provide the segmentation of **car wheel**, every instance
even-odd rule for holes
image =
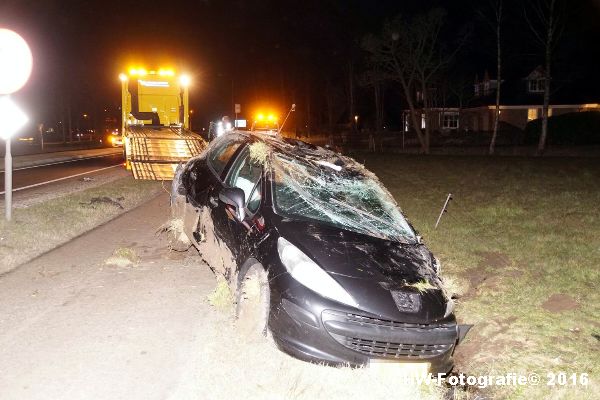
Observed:
[[[238,331],[243,337],[266,338],[270,338],[268,330],[268,318],[270,310],[270,292],[267,272],[259,265],[254,265],[248,271],[241,282],[237,291],[236,306],[236,327]]]

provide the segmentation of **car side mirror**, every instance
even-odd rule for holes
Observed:
[[[245,218],[245,194],[243,190],[234,186],[229,188],[224,188],[220,191],[219,196],[219,200],[225,204],[233,206],[235,209],[237,221],[243,221]]]
[[[180,195],[185,196],[187,193],[187,191],[184,185],[183,184],[179,184],[177,188],[177,193]]]

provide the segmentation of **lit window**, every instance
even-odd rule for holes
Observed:
[[[543,79],[531,79],[527,82],[529,82],[529,92],[535,93],[539,93],[544,92],[545,86],[545,80]]]
[[[538,111],[540,111],[536,108],[532,108],[528,109],[528,121],[534,120],[538,118]]]
[[[490,82],[489,80],[484,82],[484,95],[488,95],[490,91]]]
[[[427,115],[423,114],[421,116],[421,129],[425,129],[426,127],[426,116]]]
[[[442,115],[442,128],[445,129],[458,129],[459,125],[459,113],[455,112],[447,112],[443,114]]]

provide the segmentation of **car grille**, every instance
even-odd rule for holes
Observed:
[[[444,353],[452,348],[452,344],[437,344],[433,345],[423,344],[406,344],[386,342],[374,341],[358,338],[344,337],[343,345],[351,349],[367,355],[386,358],[400,358],[404,357],[425,358],[434,357]]]
[[[349,313],[344,313],[345,319],[346,322],[382,326],[393,328],[401,328],[423,330],[429,331],[437,329],[455,329],[456,325],[454,324],[423,324],[407,323],[389,320],[382,319]]]
[[[414,359],[425,359],[439,356],[452,350],[457,340],[457,334],[456,323],[437,323],[429,324],[407,323],[383,319],[351,313],[345,313],[331,310],[327,310],[322,313],[323,325],[330,335],[339,343],[347,348],[374,358],[399,359],[403,358]]]

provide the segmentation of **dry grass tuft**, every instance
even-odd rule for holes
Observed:
[[[207,299],[210,305],[220,310],[225,311],[233,311],[234,297],[230,287],[226,280],[223,277],[219,276],[217,278],[217,284],[213,292],[208,295]]]
[[[437,289],[437,287],[431,284],[428,280],[422,280],[415,283],[410,284],[406,284],[406,286],[415,288],[416,289],[420,292],[422,293],[428,291],[426,290],[430,290]]]
[[[255,142],[249,146],[250,156],[251,161],[256,164],[264,165],[267,160],[269,152],[269,147],[265,143],[261,142]]]
[[[182,244],[187,246],[191,245],[191,242],[187,235],[184,231],[184,222],[182,218],[172,218],[161,226],[158,230],[159,233],[165,232],[176,241]]]
[[[442,277],[443,289],[445,293],[448,298],[458,298],[463,296],[467,292],[468,284],[465,280],[455,276],[446,275]]]
[[[123,247],[119,247],[121,248],[116,249],[112,256],[105,260],[105,265],[112,265],[120,267],[126,267],[135,265],[139,262],[139,258],[134,249]]]

